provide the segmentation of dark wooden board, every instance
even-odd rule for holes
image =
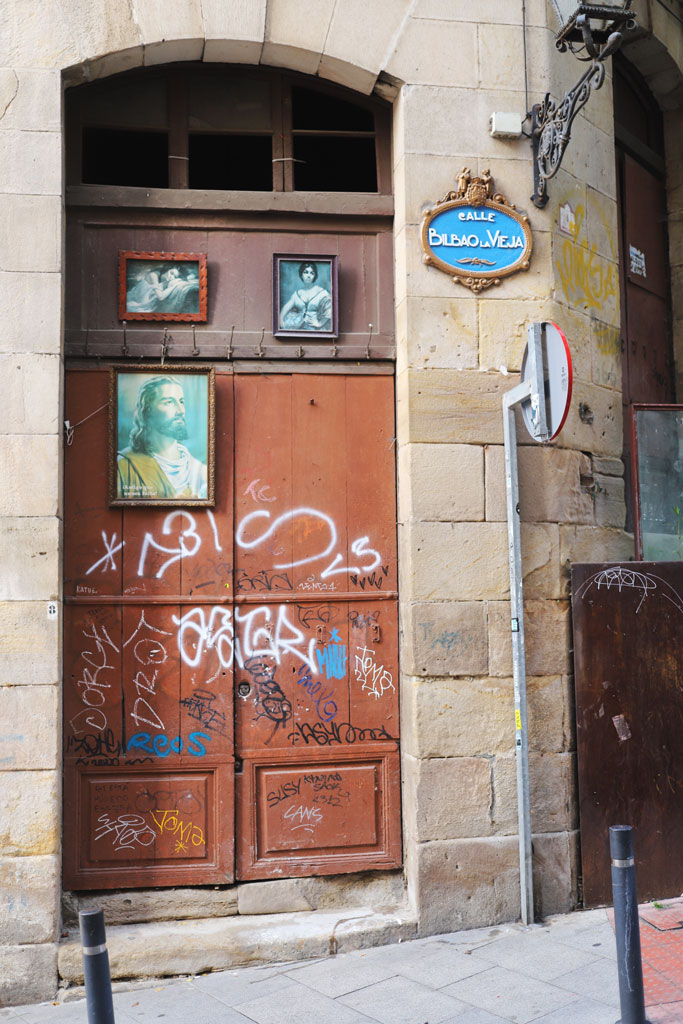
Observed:
[[[683,563],[631,563],[572,566],[577,740],[582,857],[585,906],[594,906],[612,902],[608,827],[621,823],[633,826],[639,899],[643,901],[680,895],[683,880],[683,628]]]

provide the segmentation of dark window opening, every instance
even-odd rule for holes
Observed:
[[[372,111],[328,94],[300,87],[292,87],[292,126],[294,130],[373,132],[375,127],[374,122],[374,115]]]
[[[362,138],[325,137],[325,136],[294,136],[294,181],[296,190],[352,192],[377,192],[377,174],[374,138]]]
[[[272,140],[269,136],[202,134],[189,135],[189,187],[193,189],[271,191],[273,187],[272,160]]]
[[[66,183],[228,191],[293,191],[387,193],[390,189],[390,107],[382,101],[359,97],[341,87],[307,85],[305,76],[260,69],[188,66],[121,73],[112,80],[68,89],[66,96],[66,128],[69,140]]]
[[[615,135],[617,143],[630,152],[642,163],[646,163],[656,173],[662,174],[664,170],[664,133],[661,111],[643,79],[633,67],[622,57],[614,60],[614,81],[613,85],[614,105]]]
[[[168,188],[168,137],[165,133],[84,127],[83,136],[82,181],[87,184],[134,186],[160,188]]]

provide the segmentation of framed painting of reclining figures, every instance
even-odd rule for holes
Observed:
[[[190,322],[207,322],[207,275],[206,254],[149,252],[119,251],[118,283],[119,320],[132,320]]]
[[[167,365],[113,366],[110,370],[109,480],[111,505],[210,506],[214,505],[215,389],[215,369],[211,367]]]

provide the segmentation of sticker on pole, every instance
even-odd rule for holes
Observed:
[[[529,434],[537,441],[548,442],[557,436],[565,423],[571,402],[573,377],[571,355],[567,341],[561,330],[554,323],[545,322],[541,324],[541,343],[547,433],[544,437],[539,437],[535,428],[537,412],[531,399],[527,399],[521,403],[522,414]],[[524,383],[531,375],[528,344],[522,361],[521,378]]]

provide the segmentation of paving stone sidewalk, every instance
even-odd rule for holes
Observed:
[[[516,924],[459,932],[310,961],[225,971],[115,991],[114,1002],[117,1024],[158,1021],[162,1024],[440,1024],[528,1024],[615,1024],[620,1018],[615,939],[606,910],[568,914],[528,928]],[[641,926],[645,967],[646,999],[652,1024],[683,1022],[683,961],[672,945],[683,938],[683,902],[665,901],[668,915],[659,919],[654,905],[654,925],[643,915]],[[85,1000],[0,1009],[0,1021],[15,1024],[87,1024]],[[661,948],[663,958],[655,969],[656,950]]]

